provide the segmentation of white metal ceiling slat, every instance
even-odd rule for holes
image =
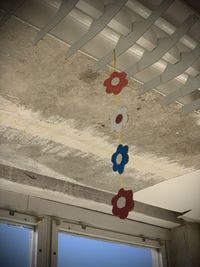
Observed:
[[[200,109],[200,98],[199,98],[195,100],[194,101],[189,103],[182,107],[182,113],[185,115],[192,112],[197,110]]]
[[[21,0],[17,1],[14,1],[10,8],[10,10],[4,14],[0,20],[0,27],[5,24],[6,21],[15,13],[18,8],[20,8],[20,6],[27,0]]]
[[[133,11],[140,15],[142,17],[146,19],[150,14],[151,12],[152,11],[139,2],[134,0],[135,1],[127,1],[129,2],[125,5]],[[155,21],[154,25],[164,32],[170,35],[174,32],[176,27],[169,21],[161,17],[159,17],[158,20]],[[182,44],[191,49],[193,49],[196,45],[196,41],[189,36],[185,35],[184,38],[181,38],[180,41]]]
[[[121,36],[115,48],[116,54],[117,57],[124,53],[125,51],[135,44],[135,43],[152,25],[168,7],[172,4],[173,0],[164,0],[154,12],[153,10],[151,14],[148,18],[138,22],[133,23],[133,30],[126,36]],[[94,66],[95,70],[96,71],[100,69],[107,64],[112,61],[113,56],[113,52],[111,51],[107,54],[96,63],[95,68]]]
[[[82,47],[93,38],[107,26],[107,25],[112,19],[120,10],[126,3],[129,0],[120,0],[118,1],[113,1],[113,3],[111,3],[105,6],[105,9],[103,15],[101,16],[92,23],[87,33],[83,36],[75,43],[69,48],[66,55],[66,59],[73,55],[74,54]]]
[[[161,59],[172,47],[176,45],[176,44],[180,39],[191,27],[194,23],[198,21],[198,17],[195,15],[193,15],[188,17],[185,21],[171,36],[159,39],[157,47],[152,51],[146,51],[143,55],[141,59],[133,65],[126,69],[125,72],[126,72],[128,77],[132,76],[150,66]]]
[[[57,12],[54,17],[50,20],[48,24],[47,24],[38,32],[36,37],[34,41],[34,45],[35,44],[40,40],[51,30],[62,20],[63,20],[65,16],[67,16],[70,12],[76,5],[79,0],[62,0],[61,4]]]
[[[186,82],[182,87],[165,97],[161,103],[162,106],[168,106],[172,103],[180,99],[190,93],[196,90],[200,87],[200,73],[198,76],[194,77],[189,76]]]
[[[157,87],[169,81],[183,73],[185,71],[199,58],[200,54],[200,44],[198,44],[195,48],[195,49],[190,52],[185,52],[181,54],[181,59],[178,63],[174,64],[171,64],[169,63],[164,71],[161,75],[157,76],[144,84],[142,89],[141,90],[141,94],[143,94],[151,90],[152,89]]]

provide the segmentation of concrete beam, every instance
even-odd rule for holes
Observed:
[[[62,195],[72,197],[75,199],[82,199],[83,202],[89,201],[95,203],[105,204],[109,207],[111,206],[111,201],[113,194],[109,192],[100,191],[100,190],[80,185],[50,177],[26,171],[12,167],[0,164],[0,179],[5,179],[10,182],[14,182],[16,184],[25,185],[33,188],[37,188],[50,191],[53,191]],[[135,210],[130,214],[142,214],[148,218],[152,218],[178,225],[181,224],[181,220],[177,218],[182,214],[176,212],[170,211],[136,201],[135,202]],[[59,197],[57,197],[57,198],[59,202]],[[75,203],[74,199],[72,203]],[[109,208],[109,212],[112,210]],[[0,186],[1,188],[1,181]]]

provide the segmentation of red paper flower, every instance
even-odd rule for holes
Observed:
[[[112,211],[113,215],[117,216],[121,219],[123,219],[127,218],[128,215],[131,210],[133,210],[134,206],[133,194],[132,190],[124,190],[122,187],[118,192],[118,194],[113,197],[111,202],[113,206],[113,207]],[[123,207],[119,207],[119,199],[125,200],[125,205]]]
[[[118,72],[114,71],[109,78],[105,80],[103,84],[106,88],[106,92],[109,94],[110,93],[112,93],[116,95],[120,93],[124,87],[128,84],[128,80],[126,78],[127,74],[124,72]]]

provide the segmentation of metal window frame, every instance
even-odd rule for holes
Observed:
[[[24,214],[17,213],[13,211],[4,210],[0,210],[0,223],[14,226],[18,226],[30,229],[31,230],[32,230],[31,244],[29,254],[30,252],[29,267],[35,267],[36,265],[36,241],[37,235],[35,227],[35,218],[32,216]]]
[[[52,237],[53,235],[52,244],[52,253],[51,257],[54,259],[51,262],[51,267],[57,267],[58,243],[58,236],[59,232],[62,232],[74,235],[76,235],[96,239],[107,241],[134,246],[141,247],[147,247],[151,249],[152,253],[152,259],[153,267],[167,267],[165,246],[160,240],[150,240],[143,237],[138,237],[126,234],[99,228],[88,226],[81,222],[69,222],[64,220],[62,221],[56,219],[52,221],[53,228],[52,226]]]
[[[135,246],[148,247],[152,249],[152,257],[153,267],[167,267],[166,259],[165,245],[166,244],[159,240],[153,240],[146,238],[143,236],[137,236],[131,235],[108,229],[90,226],[83,223],[84,222],[66,221],[68,220],[55,217],[51,216],[45,216],[39,217],[31,215],[25,213],[21,213],[9,210],[0,209],[0,222],[28,227],[35,229],[34,235],[33,250],[33,255],[31,267],[45,267],[49,266],[53,267],[57,267],[58,247],[58,232],[66,232],[72,234],[90,237],[95,239],[106,240],[111,242],[115,242],[123,244],[127,244]]]
[[[48,216],[39,217],[25,213],[17,212],[16,211],[0,209],[0,222],[7,224],[13,224],[11,225],[22,226],[27,227],[33,229],[34,232],[33,237],[33,245],[31,253],[31,267],[45,267],[50,266],[50,262],[49,258],[50,254],[50,237],[48,234],[48,230],[50,234],[51,228],[51,218]]]
[[[0,190],[0,220],[26,226],[34,227],[36,233],[35,238],[34,255],[36,260],[33,266],[42,267],[57,267],[58,232],[62,230],[81,235],[91,236],[91,237],[95,238],[145,247],[144,246],[150,247],[154,249],[154,253],[152,253],[153,261],[155,267],[170,267],[167,257],[168,248],[166,245],[171,241],[171,232],[170,228],[164,228],[158,225],[154,225],[139,221],[129,219],[121,220],[110,214],[101,211],[93,210],[78,206],[56,201],[51,199],[41,198],[40,196],[28,195],[24,193],[19,193],[12,191],[4,190]],[[160,260],[162,255],[163,262]]]

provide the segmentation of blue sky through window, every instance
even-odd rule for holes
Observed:
[[[139,247],[135,247],[128,245],[92,239],[84,237],[72,235],[64,233],[59,233],[58,244],[58,267],[152,267],[152,256],[151,249]]]
[[[30,265],[30,246],[32,230],[22,227],[16,226],[0,223],[0,267],[29,267]]]

